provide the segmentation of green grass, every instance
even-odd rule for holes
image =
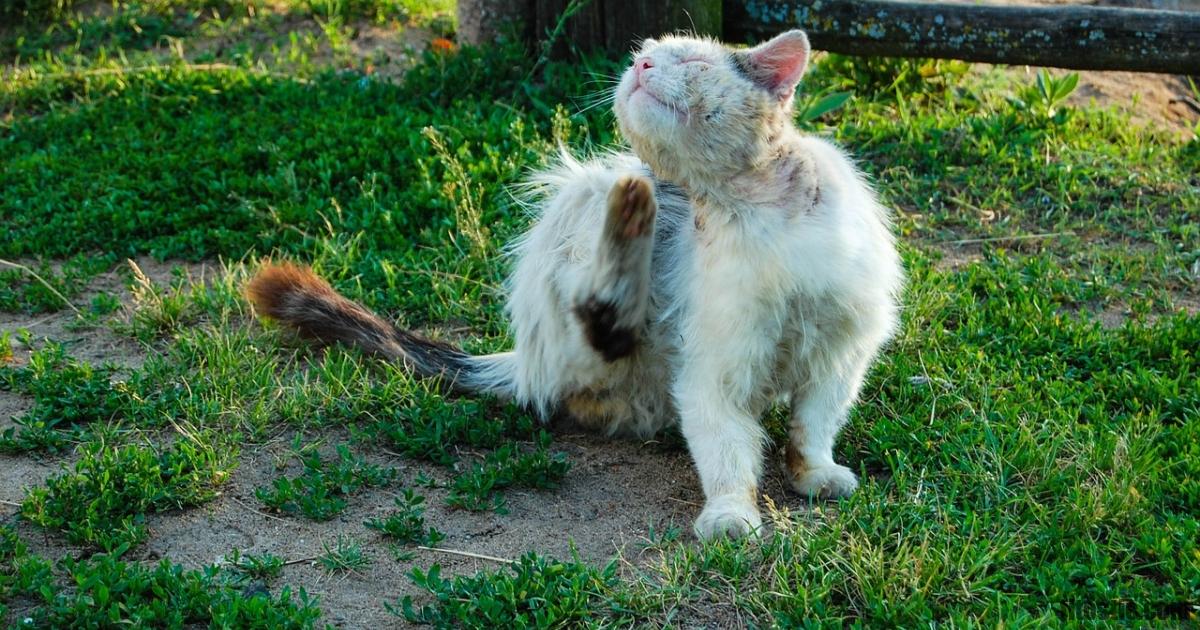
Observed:
[[[346,294],[436,336],[462,335],[472,352],[507,347],[499,286],[507,267],[501,248],[530,221],[505,188],[548,159],[561,141],[582,152],[618,142],[611,114],[586,105],[622,62],[598,58],[542,66],[509,48],[426,54],[397,82],[381,80],[346,46],[356,20],[380,24],[436,19],[445,5],[392,2],[287,3],[283,14],[247,2],[119,2],[112,17],[81,15],[68,5],[55,19],[0,31],[0,57],[9,65],[0,81],[0,258],[27,266],[56,291],[18,267],[0,268],[0,309],[23,318],[68,311],[57,292],[82,311],[71,325],[137,339],[150,358],[136,367],[94,365],[73,356],[71,343],[2,331],[0,364],[33,347],[31,362],[0,367],[0,384],[29,403],[0,446],[25,458],[52,451],[69,458],[62,472],[28,493],[21,513],[54,540],[84,547],[76,559],[31,555],[11,529],[0,530],[0,621],[20,609],[45,624],[69,627],[114,617],[133,624],[313,625],[318,609],[303,593],[243,594],[251,583],[288,580],[281,558],[234,554],[218,570],[127,564],[119,557],[146,539],[145,516],[210,503],[247,453],[292,432],[299,466],[259,492],[266,507],[315,518],[335,517],[369,487],[401,481],[369,457],[385,455],[436,465],[437,480],[423,475],[402,483],[428,486],[454,508],[504,509],[507,487],[540,488],[549,501],[571,464],[524,412],[491,401],[458,398],[349,350],[312,351],[250,316],[239,286],[263,256],[308,262]],[[1200,602],[1200,216],[1200,141],[1133,124],[1119,111],[1063,105],[1064,81],[969,72],[962,63],[822,57],[804,84],[799,123],[846,144],[892,207],[910,277],[900,334],[874,371],[837,448],[864,479],[858,494],[836,504],[772,511],[773,530],[763,540],[699,545],[673,527],[653,534],[636,561],[599,567],[530,554],[497,571],[444,579],[436,563],[412,574],[424,597],[386,602],[400,616],[437,625],[713,625],[736,618],[759,626],[1009,626],[1194,624]],[[370,539],[328,538],[317,564],[334,574],[361,570],[375,545],[435,545],[446,527],[426,514],[426,498],[404,489],[391,511],[369,521]],[[90,279],[132,255],[209,262],[210,274],[155,282],[132,268],[120,275],[131,289],[81,300]],[[315,443],[344,428],[351,442],[319,455]]]
[[[371,560],[365,555],[359,542],[352,538],[339,536],[333,543],[326,542],[322,543],[323,552],[316,558],[317,564],[325,571],[330,574],[347,574],[352,573],[370,564]]]

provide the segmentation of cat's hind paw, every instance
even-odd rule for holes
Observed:
[[[653,183],[646,177],[630,175],[619,178],[610,191],[607,202],[608,212],[606,223],[606,231],[615,241],[630,240],[652,234],[657,208]]]
[[[785,471],[792,487],[795,491],[803,496],[811,498],[832,499],[845,497],[850,495],[857,489],[859,484],[856,475],[847,467],[835,464],[825,466],[808,468],[798,471],[788,470],[785,465]]]
[[[751,534],[757,534],[763,524],[756,505],[750,498],[740,495],[725,495],[708,500],[694,525],[695,535],[702,540],[708,540],[724,536],[739,538]]]

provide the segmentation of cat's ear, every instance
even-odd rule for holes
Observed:
[[[811,50],[806,34],[799,30],[789,30],[753,48],[734,52],[734,58],[740,69],[754,82],[782,100],[792,96],[807,66]]]

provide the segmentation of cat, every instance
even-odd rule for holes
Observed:
[[[564,153],[558,165],[533,177],[541,217],[515,245],[515,268],[506,284],[514,350],[480,357],[400,329],[340,295],[308,269],[288,264],[266,265],[246,286],[256,311],[322,343],[346,343],[403,363],[418,375],[440,378],[457,392],[490,394],[517,401],[545,420],[561,413],[606,433],[649,436],[677,424],[693,458],[706,499],[693,527],[699,539],[757,533],[762,523],[757,503],[766,437],[759,420],[772,403],[790,401],[789,438],[780,457],[784,473],[794,490],[807,497],[843,497],[858,488],[856,474],[833,459],[833,444],[872,362],[897,327],[903,272],[886,210],[845,154],[829,142],[800,133],[793,124],[793,96],[810,58],[810,46],[804,32],[793,29],[750,49],[732,49],[712,40],[673,35],[644,41],[615,90],[614,109],[621,132],[632,150],[581,162]]]

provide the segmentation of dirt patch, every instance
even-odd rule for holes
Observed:
[[[269,20],[249,22],[240,27],[209,35],[197,34],[174,43],[175,48],[161,47],[155,50],[166,60],[181,53],[185,59],[195,62],[207,62],[213,59],[223,59],[231,51],[249,48],[255,57],[268,59],[274,46],[285,51],[295,41],[299,42],[304,63],[318,68],[356,69],[378,78],[395,81],[414,65],[436,36],[429,28],[395,22],[383,25],[367,20],[356,20],[341,27],[323,26],[314,19],[278,7],[266,10]],[[285,74],[296,69],[286,53],[274,60],[272,71]],[[280,33],[288,33],[288,38],[281,37]],[[327,34],[326,28],[334,29]]]
[[[439,468],[413,464],[407,460],[370,457],[375,463],[400,469],[400,482],[394,487],[370,490],[351,497],[346,511],[326,523],[265,513],[253,492],[283,474],[275,463],[288,456],[286,443],[243,454],[241,464],[220,499],[194,510],[150,517],[151,539],[138,550],[148,560],[165,557],[190,567],[215,563],[234,549],[253,554],[272,553],[290,562],[279,582],[320,597],[325,622],[342,627],[368,627],[375,624],[394,625],[397,621],[382,605],[409,595],[422,599],[408,576],[412,568],[441,564],[444,574],[467,574],[501,568],[504,564],[455,554],[413,549],[399,549],[411,557],[398,559],[385,538],[364,526],[363,521],[389,514],[400,486],[409,486],[420,472],[439,480],[447,475]],[[581,559],[602,564],[628,545],[646,536],[651,526],[660,531],[668,523],[687,527],[702,496],[686,452],[584,435],[559,435],[552,447],[567,452],[573,465],[561,488],[551,491],[511,491],[506,494],[509,513],[470,512],[445,506],[443,489],[418,489],[427,499],[427,522],[447,535],[440,548],[514,560],[530,550],[568,560],[576,552]],[[358,540],[372,564],[349,575],[330,576],[313,559],[340,536]]]
[[[1128,72],[1084,71],[1044,68],[1057,77],[1073,72],[1079,73],[1079,85],[1067,99],[1067,103],[1076,107],[1114,108],[1129,115],[1135,125],[1161,128],[1183,140],[1194,138],[1200,119],[1200,104],[1192,93],[1186,76]],[[973,64],[972,72],[982,74],[997,73],[1009,77],[1019,85],[1031,85],[1042,68],[1031,66],[996,66],[989,64]]]
[[[950,272],[957,271],[983,259],[981,249],[977,246],[959,246],[945,245],[934,247],[942,255],[934,264],[935,268],[943,272]]]
[[[1080,71],[1080,80],[1078,88],[1068,99],[1069,104],[1080,106],[1095,104],[1102,107],[1113,106],[1129,114],[1133,121],[1139,125],[1154,124],[1188,138],[1194,135],[1196,126],[1200,121],[1200,104],[1195,100],[1185,77],[1180,76],[1125,72]],[[1053,74],[1066,74],[1064,70],[1052,70]]]
[[[435,38],[434,33],[427,29],[416,27],[382,27],[368,23],[362,23],[352,29],[353,37],[349,45],[350,54],[361,61],[363,69],[374,77],[392,80],[397,79],[414,64]]]
[[[72,309],[65,308],[54,313],[31,314],[0,312],[0,331],[13,333],[13,365],[19,366],[27,364],[32,348],[20,343],[15,332],[26,329],[36,343],[46,339],[62,344],[70,356],[94,364],[112,363],[119,368],[136,369],[142,365],[145,357],[143,348],[135,340],[114,334],[107,326],[83,323]],[[74,308],[83,311],[93,298],[102,294],[115,295],[125,304],[129,303],[130,272],[126,263],[121,263],[112,269],[93,278],[85,289],[69,299]],[[134,262],[156,285],[168,287],[177,272],[201,279],[212,272],[209,264],[193,264],[170,261],[162,262],[143,256]],[[55,262],[51,267],[56,273],[61,271]],[[30,267],[36,264],[25,260]]]
[[[79,319],[71,309],[64,309],[55,313],[34,315],[0,312],[0,332],[12,333],[12,366],[26,366],[34,349],[47,339],[62,344],[69,356],[94,365],[111,364],[117,367],[118,374],[139,368],[147,357],[145,348],[130,338],[118,335],[105,326],[93,325],[81,326]],[[73,458],[66,455],[12,455],[0,453],[0,501],[0,514],[17,509],[6,502],[20,502],[28,488],[40,485]],[[128,304],[128,275],[123,264],[92,279],[87,288],[70,300],[76,306],[89,303],[93,297],[104,293],[116,295]],[[146,275],[159,284],[169,284],[175,268],[182,268],[190,273],[203,274],[206,266],[156,261],[146,258],[137,260]],[[10,391],[0,390],[0,432],[13,426],[13,419],[33,406],[29,398]],[[21,342],[15,332],[26,329],[31,335],[34,343],[32,347]]]

